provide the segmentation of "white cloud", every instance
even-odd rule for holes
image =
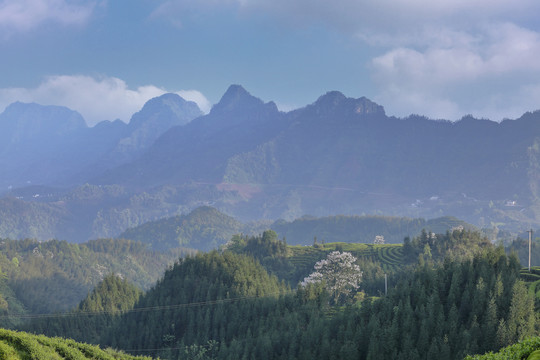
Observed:
[[[90,17],[96,5],[95,1],[44,0],[0,0],[0,28],[4,33],[23,32],[32,30],[47,22],[57,23],[63,25],[81,25],[86,23]]]
[[[345,36],[357,38],[359,47],[368,45],[371,53],[378,52],[368,65],[374,84],[374,98],[387,108],[388,113],[402,116],[415,112],[435,117],[458,118],[467,113],[498,119],[518,116],[525,111],[540,108],[536,90],[540,83],[540,24],[536,19],[540,9],[540,1],[534,0],[440,0],[436,1],[414,0],[293,0],[170,0],[163,3],[153,15],[178,20],[192,11],[232,6],[242,15],[272,17],[283,21],[292,28],[315,25],[330,28]]]
[[[204,113],[208,113],[211,109],[212,105],[208,99],[200,92],[196,90],[181,90],[174,92],[177,94],[187,101],[191,101],[195,102],[198,106]]]
[[[132,115],[141,109],[145,102],[152,98],[168,92],[175,92],[187,100],[196,102],[203,111],[208,112],[210,108],[210,104],[203,94],[195,90],[189,90],[169,91],[152,85],[142,86],[131,90],[123,80],[112,77],[96,78],[82,75],[74,76],[50,76],[36,88],[8,88],[0,89],[0,108],[4,108],[14,101],[34,102],[46,105],[57,105],[66,106],[80,113],[91,127],[101,120],[112,120],[119,119],[128,122]]]
[[[394,48],[372,60],[373,77],[381,92],[378,100],[386,104],[390,113],[403,116],[412,111],[432,116],[457,117],[469,113],[482,117],[493,117],[498,120],[504,117],[516,117],[526,111],[540,108],[536,91],[525,91],[531,87],[536,89],[540,82],[540,33],[509,23],[487,25],[479,28],[475,36],[448,36],[447,39],[459,39],[432,43],[421,49],[410,47]]]
[[[176,28],[182,28],[182,19],[192,13],[199,11],[204,11],[204,12],[223,9],[223,7],[234,6],[243,1],[241,0],[168,0],[161,3],[150,15],[150,19],[157,20],[164,20]]]
[[[311,23],[324,24],[348,32],[366,35],[372,34],[376,36],[383,34],[399,35],[414,32],[427,24],[440,25],[444,27],[451,25],[462,28],[471,24],[497,20],[514,21],[527,18],[534,21],[540,7],[540,3],[535,0],[522,0],[513,2],[506,0],[440,0],[436,1],[414,0],[337,0],[333,1],[321,0],[235,0],[240,11],[270,14],[286,19],[292,23],[300,24]],[[204,0],[200,3],[230,3],[230,0],[214,1]],[[185,3],[185,0],[176,0],[168,3]]]

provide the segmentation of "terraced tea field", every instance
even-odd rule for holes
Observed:
[[[529,274],[528,268],[524,268],[520,270],[520,276],[522,280],[526,282],[529,288],[529,293],[534,295],[538,298],[540,298],[540,266],[531,267],[531,271]]]
[[[89,359],[110,360],[149,360],[152,358],[139,356],[137,357],[109,350],[103,350],[96,346],[86,344],[78,343],[72,340],[46,337],[41,335],[34,335],[26,333],[0,329],[0,359],[13,360],[21,359],[22,360],[50,360],[62,359],[83,360]]]
[[[349,252],[360,259],[369,259],[375,262],[379,262],[384,270],[390,272],[398,270],[404,265],[403,258],[403,248],[401,244],[389,244],[379,245],[360,243],[329,243],[324,245],[312,246],[289,246],[291,253],[289,260],[297,269],[312,269],[314,264],[318,261],[326,257],[328,253],[337,250]]]

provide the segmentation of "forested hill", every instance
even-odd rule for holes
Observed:
[[[166,358],[194,358],[227,359],[249,358],[266,359],[290,358],[391,359],[463,359],[464,355],[496,350],[535,334],[534,298],[520,280],[520,264],[515,256],[506,256],[502,247],[496,248],[478,234],[465,231],[457,231],[443,235],[424,234],[409,243],[413,256],[419,252],[421,261],[407,271],[390,273],[388,294],[374,293],[361,282],[358,288],[343,288],[342,299],[329,297],[332,276],[350,268],[341,258],[354,259],[344,253],[332,252],[320,264],[333,262],[328,272],[316,267],[325,282],[308,282],[294,290],[285,287],[263,269],[253,258],[229,251],[207,253],[184,259],[167,271],[154,288],[146,293],[133,309],[120,314],[99,332],[101,344]],[[95,330],[82,320],[68,322],[61,319],[44,322],[47,331],[72,331],[85,328],[89,331],[76,332],[84,337]],[[271,247],[257,250],[251,247],[265,244],[264,237],[245,246],[253,252],[278,258],[286,255],[285,247],[269,235]],[[366,270],[366,263],[356,262],[360,270]],[[445,254],[455,254],[452,258],[443,259]]]
[[[221,335],[230,338],[235,335],[226,329],[238,329],[250,326],[240,311],[226,304],[247,304],[253,299],[276,298],[287,290],[275,277],[271,277],[258,263],[251,258],[231,253],[220,254],[216,252],[212,252],[185,259],[166,272],[164,276],[152,290],[147,293],[136,306],[135,311],[124,316],[102,340],[117,348],[144,349],[165,348],[161,354],[171,352],[178,354],[178,350],[165,349],[170,346],[176,348],[184,344],[205,344],[207,340],[216,339]],[[154,308],[158,311],[136,311],[140,309]],[[161,311],[160,308],[169,308],[171,311]],[[127,337],[126,332],[135,335]],[[144,328],[140,328],[139,324],[145,324]],[[194,304],[186,307],[182,304]],[[251,316],[258,316],[255,311]],[[228,318],[228,323],[222,322]]]
[[[113,273],[123,277],[141,288],[146,289],[154,284],[169,264],[173,263],[183,252],[179,249],[171,252],[157,253],[151,251],[143,244],[134,241],[108,239],[96,240],[81,244],[71,244],[64,241],[54,241],[40,242],[33,240],[24,240],[18,241],[3,239],[0,243],[0,268],[4,277],[0,279],[0,310],[5,315],[35,314],[62,311],[74,308],[86,297],[89,291],[108,275]]]
[[[404,238],[417,236],[424,230],[435,233],[443,233],[459,227],[469,230],[476,228],[472,225],[453,217],[444,217],[428,220],[420,218],[415,219],[402,217],[378,216],[348,216],[341,215],[320,218],[305,216],[290,222],[281,220],[274,223],[269,227],[278,233],[279,237],[285,237],[290,245],[310,245],[314,242],[348,242],[373,243],[377,236],[383,236],[385,243],[401,244]]]
[[[198,206],[191,211],[186,207],[183,215],[176,215],[179,209],[172,198],[181,198],[183,193],[171,187],[162,188],[150,193],[136,194],[121,186],[95,186],[86,184],[69,192],[57,192],[53,189],[36,187],[16,192],[20,196],[33,196],[27,194],[40,194],[51,197],[54,201],[41,200],[35,201],[26,201],[12,197],[0,199],[0,237],[15,239],[32,238],[40,240],[61,239],[73,242],[81,242],[97,238],[127,238],[143,242],[158,250],[173,248],[180,246],[206,250],[218,247],[230,239],[234,233],[256,234],[269,226],[283,236],[287,237],[291,244],[311,244],[316,235],[320,240],[344,242],[372,242],[376,235],[383,235],[388,243],[400,243],[405,236],[415,236],[423,228],[439,234],[461,225],[468,229],[473,226],[451,217],[430,219],[383,216],[332,216],[322,217],[306,216],[290,221],[280,220],[273,222],[269,220],[254,222],[246,222],[212,207]]]
[[[279,220],[271,224],[243,223],[211,207],[204,206],[194,210],[189,214],[148,222],[136,227],[130,228],[117,237],[139,241],[148,244],[152,249],[159,250],[173,249],[182,246],[205,251],[217,248],[227,243],[233,235],[241,233],[248,235],[255,235],[261,232],[266,226],[275,231],[280,238],[286,238],[288,243],[292,245],[311,245],[315,242],[373,243],[377,236],[382,236],[385,243],[401,244],[404,238],[417,236],[424,230],[436,233],[444,233],[458,227],[468,230],[474,230],[474,226],[453,217],[444,217],[428,220],[418,218],[414,219],[401,217],[377,216],[335,216],[318,218],[310,216],[305,216],[290,222]]]
[[[244,230],[246,226],[235,219],[222,213],[215,209],[210,207],[205,206],[196,209],[189,214],[167,218],[143,224],[137,227],[131,228],[119,235],[119,238],[124,238],[142,242],[148,244],[150,248],[161,251],[181,247],[185,247],[194,248],[205,251],[217,248],[228,241],[235,234]]]
[[[103,279],[79,304],[76,308],[72,309],[61,316],[47,316],[41,317],[37,316],[30,322],[19,325],[20,329],[40,334],[44,333],[63,336],[73,339],[96,344],[100,342],[103,333],[107,331],[118,319],[119,315],[133,309],[143,293],[140,289],[118,275],[110,274]]]

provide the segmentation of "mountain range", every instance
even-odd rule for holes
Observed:
[[[98,172],[132,160],[149,148],[158,137],[171,127],[182,125],[203,114],[195,103],[186,101],[176,94],[166,94],[160,97],[152,99],[126,124],[119,120],[102,122],[93,127],[89,128],[80,114],[67,108],[58,106],[45,106],[33,103],[27,104],[17,102],[8,106],[0,116],[0,165],[4,170],[0,180],[0,187],[15,188],[30,185],[72,186],[81,183]]]
[[[105,121],[89,129],[78,113],[62,107],[17,103],[10,105],[0,116],[0,165],[4,169],[0,181],[6,197],[18,199],[20,208],[30,207],[29,203],[40,202],[67,218],[77,215],[93,235],[116,236],[124,230],[151,220],[185,213],[201,205],[209,205],[243,220],[282,218],[292,220],[306,214],[321,216],[340,214],[378,214],[420,217],[457,216],[480,227],[493,227],[521,230],[524,226],[540,225],[539,183],[540,179],[540,111],[527,113],[517,119],[498,122],[466,116],[458,121],[432,120],[419,115],[397,118],[386,114],[383,107],[366,98],[349,98],[337,91],[327,92],[312,104],[284,113],[272,102],[265,103],[238,85],[232,85],[206,115],[195,104],[171,93],[151,100],[126,124],[120,121]],[[118,190],[113,197],[92,197],[103,188]],[[92,189],[91,201],[80,201],[81,188]],[[16,200],[4,201],[2,206],[12,206]]]

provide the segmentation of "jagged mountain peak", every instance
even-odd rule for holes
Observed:
[[[471,114],[467,114],[457,121],[454,123],[467,123],[484,122],[488,122],[496,124],[496,122],[492,120],[484,118],[479,118],[475,117]]]
[[[222,97],[220,101],[212,108],[211,112],[216,112],[231,111],[239,109],[245,109],[252,108],[258,106],[264,105],[263,101],[253,96],[246,90],[240,85],[235,84],[230,86]]]
[[[385,112],[383,107],[370,100],[365,97],[363,97],[356,99],[347,97],[342,93],[338,91],[331,91],[319,97],[315,103],[311,106],[319,113],[325,114],[342,113],[353,113],[362,115],[375,114],[385,115]]]
[[[165,93],[165,94],[151,99],[146,102],[141,110],[142,111],[147,111],[155,109],[156,107],[165,106],[171,107],[180,106],[186,106],[187,104],[191,104],[188,106],[197,106],[197,104],[191,101],[186,100],[179,95],[175,93]]]
[[[181,121],[182,124],[190,121],[190,120],[203,114],[202,112],[196,103],[191,101],[187,101],[177,94],[171,93],[167,93],[160,96],[153,98],[146,102],[141,110],[133,115],[129,123],[130,127],[139,127],[150,118],[154,118],[158,114],[163,114],[167,113],[177,118],[187,120]]]
[[[347,99],[344,94],[338,91],[330,91],[325,94],[321,96],[317,99],[316,104],[320,104],[325,103],[327,104],[332,103],[337,105],[338,104],[343,101]]]

